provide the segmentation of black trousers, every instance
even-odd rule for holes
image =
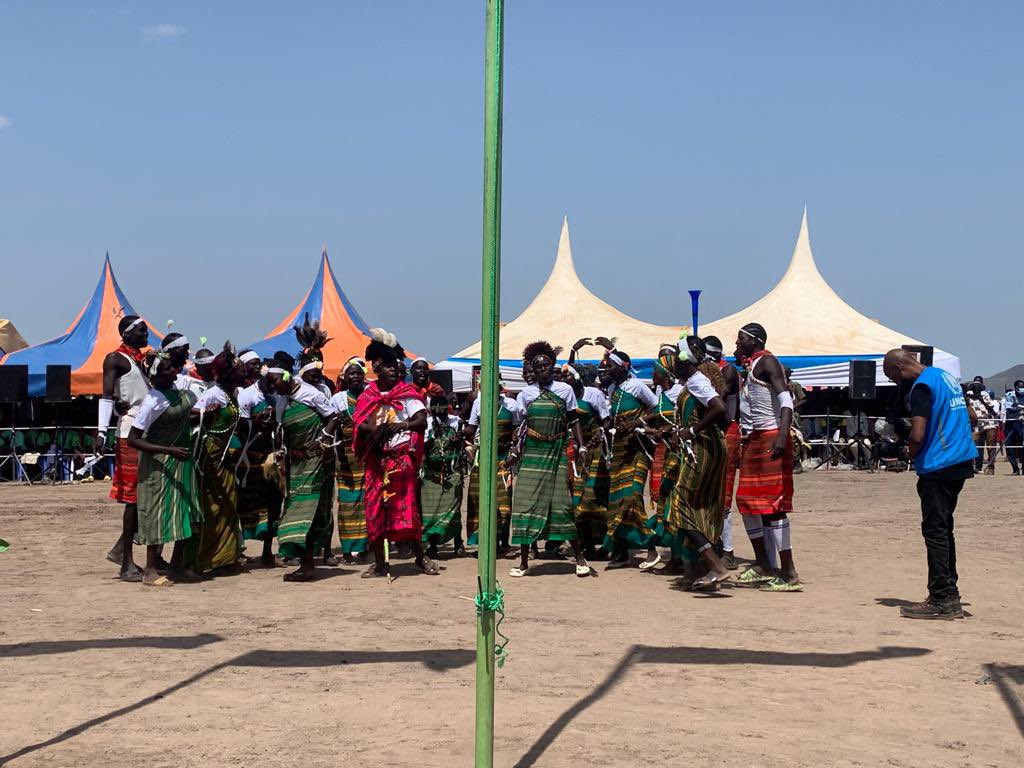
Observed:
[[[1014,446],[1021,446],[1024,439],[1024,422],[1017,420],[1006,422],[1005,431],[1005,442],[1006,450],[1013,472],[1019,471],[1020,466],[1024,452],[1020,447],[1011,447]]]
[[[965,479],[950,479],[925,475],[918,478],[917,487],[922,509],[922,521],[921,528],[927,551],[929,597],[936,602],[946,602],[959,599],[954,532],[954,515],[959,495],[964,485]]]

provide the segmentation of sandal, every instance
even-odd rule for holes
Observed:
[[[590,576],[594,573],[591,567],[587,564],[576,564],[575,569],[576,576],[582,578]]]
[[[152,581],[147,581],[143,579],[142,582],[144,586],[153,587],[173,587],[175,583],[165,576],[161,575]]]
[[[440,575],[440,570],[430,557],[425,557],[416,564],[425,575]]]
[[[315,578],[314,574],[301,571],[294,571],[283,576],[283,582],[305,583],[312,582]]]
[[[366,579],[371,578],[390,578],[390,569],[388,565],[380,568],[376,565],[371,565],[367,570],[362,573],[360,578]]]
[[[520,566],[517,566],[510,569],[509,576],[513,578],[518,578],[526,576],[528,572],[528,567],[524,568]]]
[[[748,568],[740,574],[740,576],[736,579],[736,583],[742,586],[757,586],[771,581],[775,577],[768,575],[762,574],[758,572],[753,568]]]
[[[622,560],[613,559],[609,561],[605,567],[605,570],[612,570],[632,567],[631,566],[631,559],[627,557],[626,559]]]
[[[646,560],[639,565],[639,571],[647,571],[653,569],[663,561],[660,552],[657,552],[653,560]]]
[[[772,592],[802,592],[802,584],[798,581],[791,583],[780,577],[776,577],[759,587],[759,591]]]
[[[712,589],[721,583],[731,579],[731,574],[727,574],[723,576],[719,576],[712,571],[704,576],[694,581],[691,585],[691,590],[700,591]]]

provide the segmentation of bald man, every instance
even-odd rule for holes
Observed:
[[[972,437],[973,414],[967,406],[960,384],[952,375],[940,369],[922,365],[914,354],[902,349],[893,349],[887,353],[883,365],[886,377],[909,392],[911,423],[909,449],[918,477],[917,488],[922,510],[921,528],[927,550],[929,595],[926,601],[901,608],[901,617],[917,619],[950,620],[963,617],[958,589],[953,518],[959,495],[966,479],[973,477],[977,450]]]

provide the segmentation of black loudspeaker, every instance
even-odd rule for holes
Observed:
[[[28,365],[2,365],[0,369],[0,402],[7,403],[15,403],[28,401]]]
[[[71,402],[71,365],[46,365],[46,388],[45,401],[51,403]]]
[[[925,366],[933,366],[934,349],[932,346],[920,345],[903,345],[902,349],[913,353],[917,356],[920,363]]]
[[[875,360],[851,360],[849,370],[849,396],[851,400],[867,400],[874,399],[876,395],[876,372],[877,364]]]
[[[441,370],[434,369],[429,372],[430,381],[437,384],[443,388],[446,395],[451,396],[453,389],[453,378],[452,371],[447,369]]]

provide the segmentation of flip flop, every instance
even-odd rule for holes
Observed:
[[[192,573],[177,572],[172,569],[172,570],[168,572],[168,576],[174,583],[200,583],[204,580],[199,575]]]
[[[140,570],[136,570],[125,573],[121,572],[118,576],[118,579],[127,583],[139,583],[143,582],[143,572]]]
[[[754,568],[748,568],[740,574],[740,576],[736,579],[736,583],[742,586],[757,586],[771,581],[775,577],[758,573]]]
[[[712,572],[694,581],[691,586],[691,590],[705,590],[710,589],[721,583],[731,579],[731,573],[720,577]]]
[[[173,587],[175,583],[165,576],[161,575],[156,579],[152,581],[148,581],[142,580],[143,585],[149,587]]]
[[[307,583],[316,580],[314,575],[296,571],[283,575],[283,581],[295,583]]]
[[[577,564],[575,567],[576,576],[582,578],[590,576],[594,573],[592,569],[588,564],[583,565]]]
[[[609,561],[605,567],[605,570],[613,570],[618,569],[627,568],[631,567],[631,562],[630,558],[625,560],[613,560]]]
[[[380,570],[377,566],[373,565],[368,568],[367,570],[362,573],[360,578],[366,579],[373,578],[390,578],[390,569],[386,567]]]
[[[663,561],[663,559],[659,551],[656,555],[655,560],[646,561],[642,562],[639,566],[639,571],[647,571],[652,569]]]
[[[802,585],[800,582],[790,583],[780,577],[775,577],[770,581],[760,586],[758,591],[773,592],[802,592]]]
[[[528,568],[517,567],[510,568],[509,576],[513,578],[518,578],[526,576],[528,572]]]

